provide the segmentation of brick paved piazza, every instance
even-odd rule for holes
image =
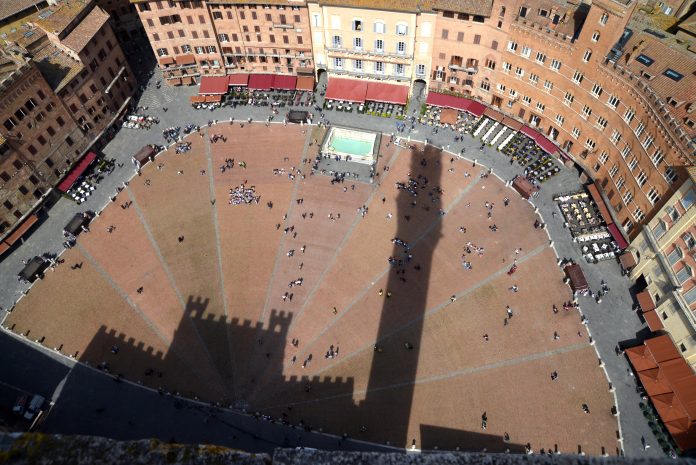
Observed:
[[[545,231],[532,228],[537,217],[532,206],[495,176],[481,177],[481,168],[428,147],[399,148],[382,139],[377,183],[331,184],[328,176],[289,177],[274,174],[274,168],[310,170],[301,160],[315,156],[317,128],[226,124],[210,127],[204,137],[190,136],[192,151],[186,154],[164,153],[144,168],[79,238],[78,245],[61,256],[66,262],[33,287],[4,323],[16,332],[27,334],[95,366],[105,362],[109,370],[146,385],[244,408],[351,437],[403,447],[453,449],[524,450],[524,444],[568,453],[617,454],[617,420],[611,413],[614,400],[578,312],[551,312],[571,298]],[[231,206],[228,190],[246,181],[261,197],[259,204]],[[405,248],[391,241],[395,236],[409,244],[412,257],[402,268],[389,266],[389,256],[405,257]],[[395,186],[409,177],[420,180],[417,197]],[[228,157],[247,163],[222,173],[219,168]],[[474,245],[467,257],[473,269],[461,266],[468,241]],[[227,142],[209,143],[209,134],[225,134]],[[494,203],[490,220],[484,203]],[[287,283],[302,278],[302,284],[290,288]],[[518,272],[506,274],[516,259]],[[358,210],[364,205],[370,210],[363,218]],[[505,325],[507,305],[514,313]]]

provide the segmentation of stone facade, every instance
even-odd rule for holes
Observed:
[[[0,238],[3,238],[44,200],[45,196],[79,158],[97,143],[113,121],[126,107],[136,87],[135,80],[108,21],[109,16],[91,0],[77,0],[50,6],[51,14],[39,13],[29,18],[26,27],[29,32],[24,32],[17,38],[10,36],[6,39],[6,51],[17,64],[17,69],[4,73],[0,97],[3,126],[0,130],[4,142],[0,150],[0,200]]]
[[[195,83],[200,76],[229,74],[239,72],[292,74],[313,72],[311,37],[306,3],[296,1],[252,2],[207,0],[209,1],[138,1],[136,5],[147,35],[161,67],[167,70],[165,76],[178,83],[181,77],[190,79],[184,83]]]
[[[36,66],[31,62],[20,66],[12,75],[0,84],[0,112],[4,115],[2,128],[4,141],[0,146],[0,237],[5,236],[51,189],[80,153],[88,144],[86,137],[77,127],[70,114],[48,84]]]
[[[689,175],[675,192],[655,214],[652,220],[644,225],[640,233],[630,244],[629,252],[633,253],[637,263],[630,273],[631,279],[644,281],[656,307],[656,314],[687,361],[696,369],[696,280],[695,276],[696,264],[696,168],[690,167]]]

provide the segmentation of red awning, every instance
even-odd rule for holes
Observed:
[[[646,290],[639,293],[637,293],[636,297],[641,308],[644,313],[645,313],[656,309],[655,303],[650,293]]]
[[[4,242],[0,242],[0,255],[4,254],[10,247],[10,245]]]
[[[489,107],[484,110],[484,115],[492,119],[497,122],[502,123],[505,118],[503,114],[498,111],[493,109]]]
[[[220,95],[208,95],[206,96],[205,97],[205,102],[208,103],[217,103],[221,102],[222,98],[222,96]]]
[[[426,99],[426,104],[435,106],[451,108],[461,110],[467,110],[469,107],[471,101],[467,99],[463,98],[439,93],[433,92],[429,92]]]
[[[647,312],[643,312],[643,316],[647,323],[649,328],[654,332],[664,328],[663,322],[658,315],[655,310],[652,310]]]
[[[535,140],[538,145],[545,151],[550,154],[553,154],[559,151],[558,147],[552,142],[544,136],[539,133]]]
[[[523,126],[522,123],[519,122],[507,116],[503,118],[502,124],[508,127],[513,130],[519,131]]]
[[[313,76],[298,76],[296,86],[296,90],[313,91],[314,89],[314,80]]]
[[[201,78],[201,81],[199,91],[199,95],[222,95],[228,92],[228,76],[206,76]]]
[[[180,55],[176,57],[175,58],[176,64],[180,66],[185,65],[191,65],[196,63],[195,58],[193,54],[186,54],[184,55]]]
[[[247,86],[249,79],[249,74],[243,73],[237,74],[232,74],[228,76],[228,86],[232,87],[233,86]]]
[[[159,63],[163,66],[164,66],[176,63],[175,62],[174,58],[170,56],[167,56],[159,58]]]
[[[297,81],[297,77],[288,75],[275,75],[274,78],[272,88],[279,90],[295,90]]]
[[[258,90],[271,90],[273,86],[274,79],[274,75],[270,74],[253,74],[249,76],[248,85],[249,89]]]
[[[617,244],[622,250],[627,248],[628,244],[615,223],[613,223],[608,225],[608,229],[610,233],[614,239],[617,243]]]
[[[486,109],[486,106],[478,102],[471,100],[469,100],[469,105],[466,111],[477,117],[481,117]]]
[[[368,83],[363,81],[350,79],[330,78],[328,84],[325,99],[349,101],[359,103],[363,103],[366,98]]]
[[[376,82],[369,82],[367,88],[365,100],[404,105],[407,103],[409,89],[408,86],[398,85]]]
[[[534,140],[536,140],[538,133],[537,131],[533,129],[528,126],[524,126],[520,129],[520,133],[521,132]]]
[[[192,95],[194,96],[190,96],[190,103],[194,104],[195,103],[201,103],[205,102],[205,96],[199,95]]]
[[[601,215],[605,222],[609,225],[613,223],[611,216],[599,191],[599,189],[595,182],[586,186],[592,198],[597,205]]]
[[[73,167],[66,177],[63,179],[57,187],[61,192],[67,192],[72,186],[79,177],[96,158],[96,153],[92,152],[89,152],[75,165]]]
[[[39,220],[36,214],[32,214],[23,221],[4,241],[8,246],[12,246],[16,242]]]
[[[618,258],[624,270],[627,270],[637,265],[637,261],[633,251],[626,251]]]

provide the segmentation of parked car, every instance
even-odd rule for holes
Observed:
[[[29,420],[33,419],[36,414],[40,411],[45,401],[45,398],[39,395],[34,395],[29,404],[24,414],[24,418]]]
[[[29,399],[30,398],[26,395],[19,395],[15,402],[12,410],[14,414],[19,415],[23,415],[27,406]]]

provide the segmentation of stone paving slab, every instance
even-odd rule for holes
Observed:
[[[104,150],[106,155],[115,157],[121,165],[103,181],[90,199],[80,207],[63,198],[51,209],[47,221],[12,254],[0,261],[0,306],[10,308],[26,287],[16,282],[16,273],[22,268],[21,259],[45,252],[61,252],[61,229],[75,212],[90,209],[98,211],[106,204],[118,185],[132,176],[133,170],[129,162],[130,155],[147,143],[162,143],[161,130],[171,125],[182,125],[191,122],[203,125],[210,119],[226,120],[233,117],[237,121],[250,117],[262,121],[267,115],[268,109],[242,107],[235,109],[225,108],[213,112],[192,110],[186,99],[195,89],[179,89],[167,96],[169,111],[165,113],[154,107],[150,112],[161,119],[161,124],[149,131],[120,131]],[[640,446],[640,437],[645,436],[651,444],[656,442],[638,408],[639,398],[635,392],[635,379],[628,374],[628,365],[625,358],[613,355],[616,342],[633,338],[646,326],[630,309],[632,302],[628,289],[631,284],[625,277],[620,277],[618,263],[606,262],[596,265],[582,265],[591,287],[597,287],[601,278],[608,282],[613,291],[599,305],[581,298],[582,309],[590,318],[589,326],[610,377],[617,389],[616,393],[620,409],[625,449],[628,455],[658,456],[662,453],[655,447],[643,452]],[[541,193],[534,201],[547,224],[559,255],[581,261],[581,256],[576,246],[570,242],[569,234],[550,213],[558,210],[552,200],[553,193],[573,191],[581,187],[575,170],[562,169],[560,174],[544,184]],[[508,165],[506,157],[488,147],[479,152],[480,141],[469,136],[459,143],[452,142],[453,133],[445,129],[434,135],[428,127],[416,125],[416,129],[410,133],[410,137],[421,140],[426,137],[439,146],[451,145],[452,152],[457,153],[465,147],[467,157],[477,159],[505,179],[510,179],[522,169],[516,165]],[[351,114],[332,114],[328,117],[335,123],[354,127],[381,131],[388,134],[394,130],[394,120]],[[154,96],[159,92],[154,86],[157,74],[148,86],[143,97]]]

